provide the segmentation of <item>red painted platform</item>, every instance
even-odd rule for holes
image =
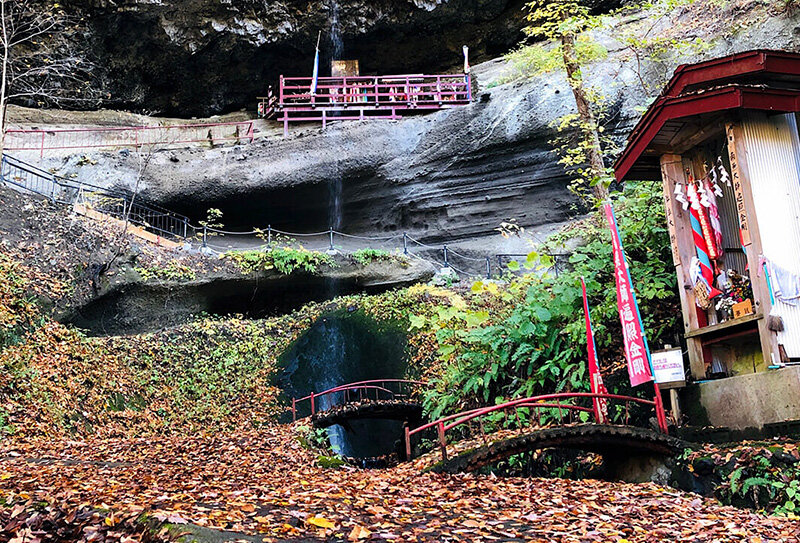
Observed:
[[[324,128],[331,121],[379,119],[398,119],[406,115],[452,108],[469,104],[473,98],[469,74],[454,74],[450,75],[403,75],[379,76],[319,77],[316,92],[312,92],[312,77],[281,77],[279,95],[273,98],[261,98],[259,113],[262,117],[274,117],[284,122],[284,133],[288,134],[289,123],[299,122],[321,122]]]

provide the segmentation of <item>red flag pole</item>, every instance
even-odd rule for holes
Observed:
[[[608,393],[604,385],[602,379],[597,358],[597,351],[593,333],[586,289],[585,280],[581,276],[581,281],[586,328],[588,363],[589,368],[590,388],[591,392],[597,394],[603,394]],[[606,401],[604,398],[594,398],[593,405],[595,421],[600,424],[604,424],[608,422],[608,417]]]

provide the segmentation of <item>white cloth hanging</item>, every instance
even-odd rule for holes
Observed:
[[[800,305],[800,276],[777,265],[769,259],[768,262],[771,284],[775,297],[785,303],[794,306]]]

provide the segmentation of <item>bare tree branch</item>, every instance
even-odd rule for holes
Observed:
[[[78,21],[52,0],[0,0],[0,125],[3,135],[0,145],[1,150],[4,142],[7,104],[12,100],[38,106],[65,106],[98,103],[100,97],[96,87],[90,84],[93,79],[94,66],[79,47]]]

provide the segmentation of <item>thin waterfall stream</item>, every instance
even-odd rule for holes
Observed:
[[[405,352],[406,337],[402,327],[377,321],[357,311],[340,310],[323,315],[287,349],[281,358],[284,368],[279,384],[288,397],[303,397],[312,392],[320,392],[340,385],[362,380],[403,378],[406,369]],[[328,428],[328,438],[334,452],[343,456],[355,458],[379,457],[396,451],[403,424],[397,421],[369,419],[350,421],[347,426],[335,425]],[[328,180],[328,218],[332,230],[343,230],[343,183],[338,155],[334,155],[334,174]],[[329,4],[330,20],[329,39],[331,60],[341,60],[344,52],[340,21],[340,9],[337,0],[331,0]],[[335,405],[342,398],[332,395],[320,398],[317,407],[321,412]],[[334,279],[326,279],[327,298],[332,299],[338,295],[338,285]],[[300,417],[310,414],[302,411]]]
[[[342,226],[342,199],[343,183],[340,171],[338,154],[337,154],[335,170],[335,175],[329,180],[329,225],[335,230],[340,230]],[[340,8],[337,0],[331,0],[329,5],[330,19],[330,23],[329,38],[331,50],[331,61],[341,60],[344,53],[344,45],[342,37],[339,17],[340,13]]]

